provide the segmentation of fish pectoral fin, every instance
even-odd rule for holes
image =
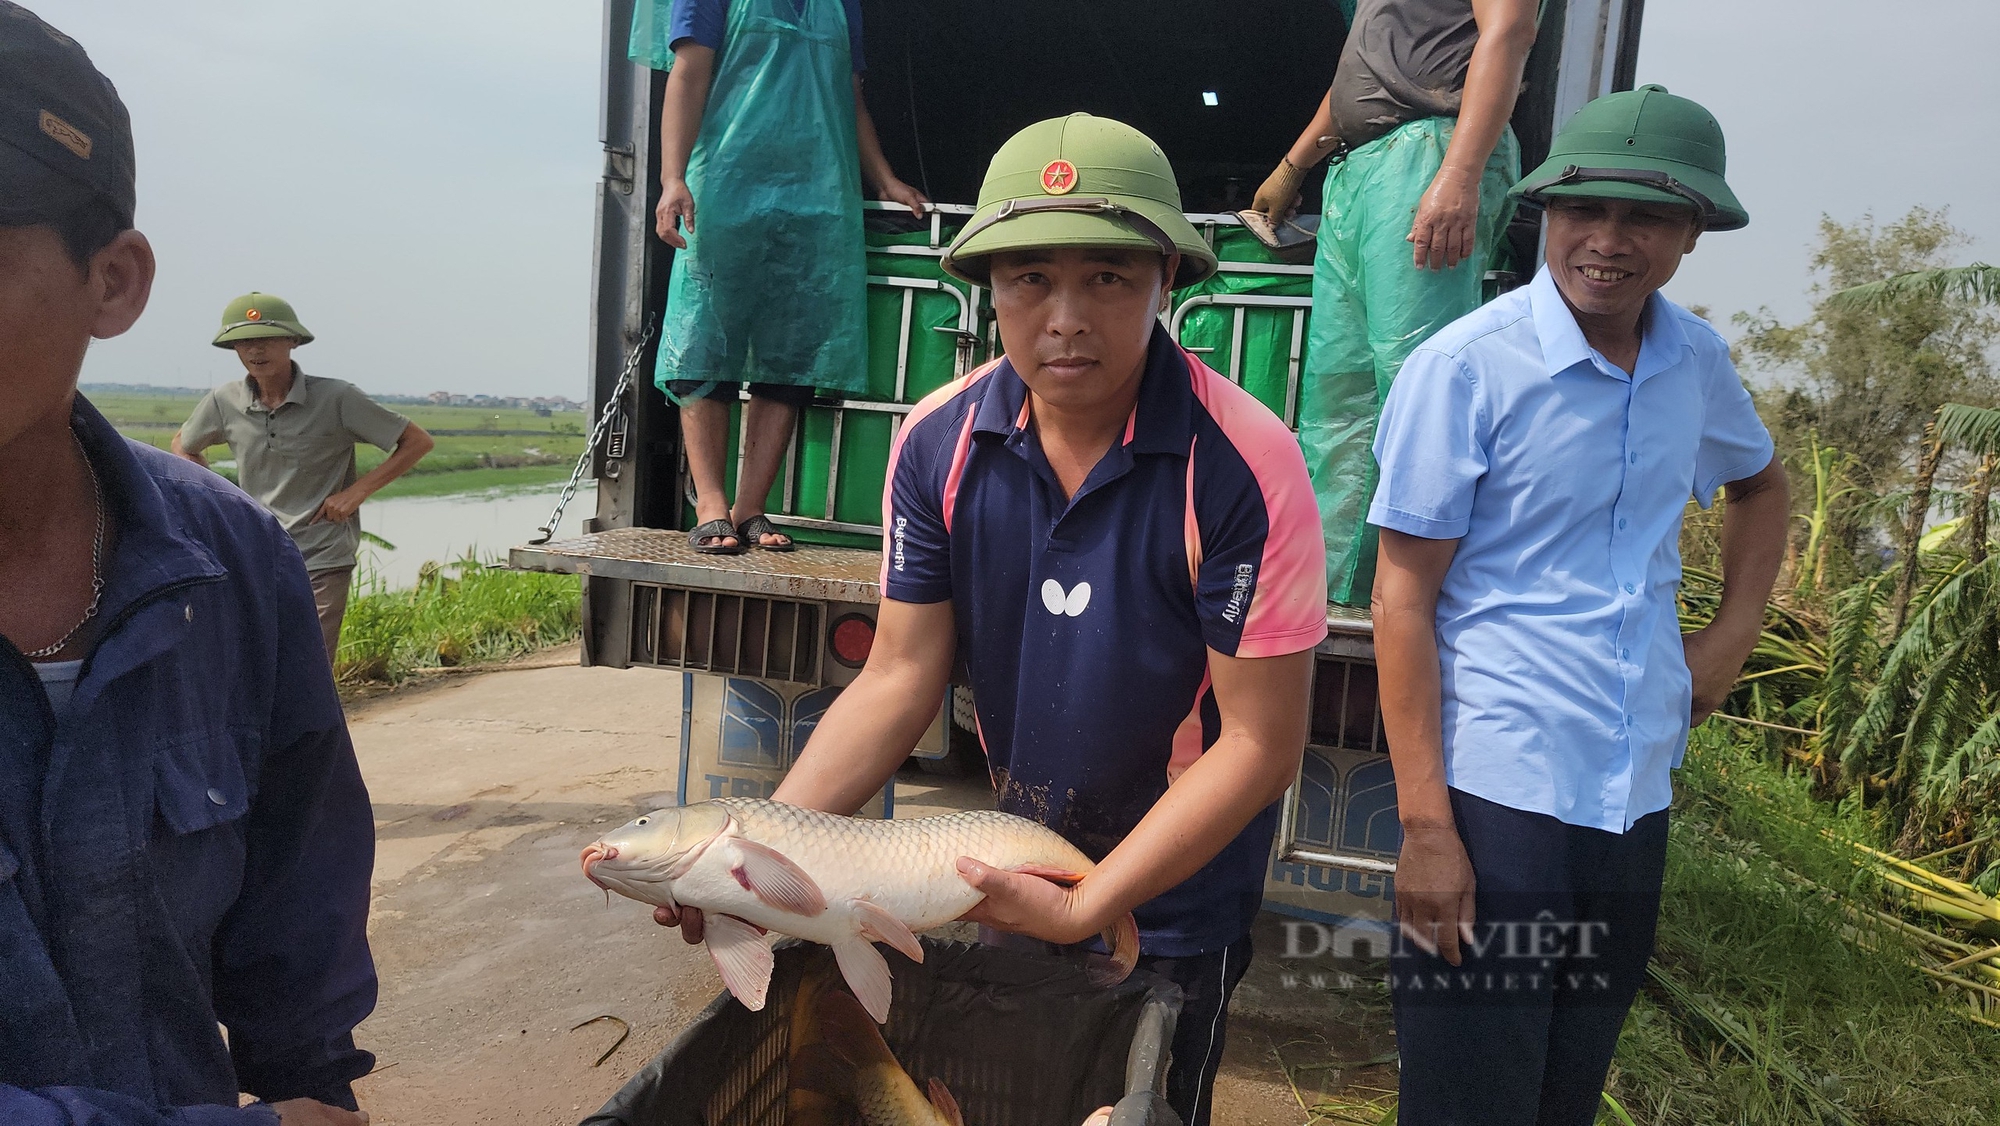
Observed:
[[[1140,951],[1140,938],[1134,917],[1128,913],[1122,916],[1103,932],[1102,936],[1109,952],[1109,956],[1091,955],[1086,961],[1086,973],[1093,985],[1106,988],[1124,981],[1136,966]]]
[[[736,851],[730,871],[739,884],[769,906],[807,917],[821,915],[827,906],[824,895],[810,875],[779,851],[761,843],[739,837],[730,841]]]
[[[847,984],[870,1016],[879,1024],[887,1022],[892,996],[891,976],[886,960],[872,944],[859,935],[852,939],[833,946],[837,963]]]
[[[862,936],[870,940],[887,943],[917,963],[924,962],[924,953],[920,941],[904,922],[886,909],[863,897],[857,897],[849,902],[859,918]]]
[[[1015,873],[1036,876],[1067,886],[1079,883],[1083,878],[1083,873],[1073,871],[1052,866],[1031,863],[1013,867],[1007,870]]]
[[[767,989],[774,966],[774,956],[760,929],[734,916],[705,912],[704,927],[705,944],[726,987],[748,1010],[759,1011],[764,1007]]]
[[[953,1126],[964,1126],[963,1115],[954,1097],[942,1081],[934,1077],[928,1080],[927,1089],[929,1100],[945,1120]]]

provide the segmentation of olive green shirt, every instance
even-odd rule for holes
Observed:
[[[226,442],[235,457],[239,487],[270,510],[291,535],[311,572],[355,566],[360,533],[358,516],[343,523],[311,522],[324,500],[357,480],[354,446],[358,440],[393,452],[410,420],[376,403],[346,381],[306,375],[294,364],[294,381],[288,396],[274,411],[263,407],[251,377],[215,389],[200,401],[181,430],[181,448],[193,453]]]
[[[1471,0],[1358,0],[1329,94],[1335,130],[1351,150],[1385,135],[1404,124],[1428,117],[1458,117],[1471,56],[1479,38]]]

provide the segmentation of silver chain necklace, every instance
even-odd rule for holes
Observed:
[[[92,552],[92,598],[81,619],[66,633],[52,645],[23,654],[30,659],[38,659],[52,656],[62,651],[98,613],[104,581],[102,575],[102,557],[106,520],[104,498],[101,483],[89,456],[73,429],[72,438],[88,472],[92,484],[96,511],[96,523]]]

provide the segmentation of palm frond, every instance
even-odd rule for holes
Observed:
[[[1938,761],[1925,780],[1921,796],[1924,804],[1930,811],[1940,811],[1948,807],[1968,781],[1989,779],[2000,774],[2000,711],[1991,715],[1956,747]]]
[[[1986,649],[1984,631],[1976,630],[1971,635],[1959,637],[1933,661],[1915,695],[1917,699],[1904,734],[1902,751],[1890,777],[1898,782],[1919,784],[1932,775],[1950,754],[1985,718],[1986,693],[1976,671],[1966,669],[1968,658]]]
[[[1938,437],[1948,444],[1984,456],[2000,453],[2000,409],[1976,407],[1959,403],[1945,403],[1937,410]]]
[[[1843,769],[1850,779],[1876,765],[1875,755],[1888,749],[1908,705],[1916,703],[1920,690],[1935,686],[1933,671],[1945,654],[1961,642],[1984,634],[2000,616],[2000,555],[1973,567],[1964,567],[1930,594],[1891,648],[1878,679],[1839,751]]]
[[[1874,312],[1884,312],[1912,298],[1943,299],[1952,298],[1986,304],[2000,304],[2000,269],[1983,263],[1975,263],[1968,266],[1911,271],[1882,280],[1842,290],[1832,295],[1828,303],[1835,307]]]
[[[1818,753],[1831,760],[1845,744],[1860,716],[1886,647],[1878,640],[1883,593],[1888,577],[1886,573],[1856,584],[1838,595],[1827,645],[1826,671],[1817,696]]]

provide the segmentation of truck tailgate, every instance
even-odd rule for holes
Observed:
[[[874,603],[879,601],[879,550],[803,545],[789,553],[754,550],[738,555],[701,554],[690,548],[685,531],[624,527],[538,545],[513,547],[508,558],[511,568],[640,581],[696,589],[844,603]]]

